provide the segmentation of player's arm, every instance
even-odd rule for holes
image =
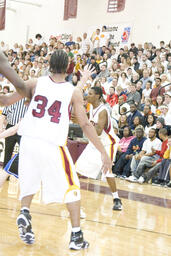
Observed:
[[[95,128],[98,136],[99,136],[101,135],[104,128],[107,128],[107,125],[106,125],[108,121],[107,111],[105,110],[103,110],[99,115],[98,119],[98,123],[96,125],[95,123]]]
[[[78,122],[82,129],[85,135],[94,145],[100,152],[101,154],[103,164],[102,169],[105,174],[108,170],[111,170],[112,164],[100,140],[97,135],[96,131],[93,126],[89,121],[86,114],[83,104],[83,98],[80,89],[76,88],[73,93],[72,99],[71,102],[74,106],[75,112]]]
[[[9,93],[4,95],[0,95],[0,106],[7,106],[13,104],[23,98],[23,96],[22,96],[17,92],[13,92],[15,93]]]
[[[1,133],[0,134],[0,139],[5,138],[10,136],[15,135],[18,129],[20,122],[14,126],[9,128]]]
[[[0,51],[0,73],[4,75],[14,86],[18,92],[20,94],[24,97],[30,98],[31,96],[31,89],[28,87],[26,82],[25,82],[21,79],[20,78],[16,72],[10,65],[7,59],[3,53],[4,52]]]
[[[78,83],[77,88],[80,88],[82,91],[87,81],[91,76],[91,75],[95,73],[95,68],[93,67],[94,68],[90,68],[93,66],[89,65],[87,65],[85,66],[83,71],[79,70],[82,76],[80,81]]]

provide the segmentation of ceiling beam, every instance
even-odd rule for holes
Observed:
[[[31,5],[37,7],[42,7],[42,5],[37,3],[32,2],[28,2],[20,0],[10,0],[10,2],[15,2],[23,4]]]
[[[9,7],[6,8],[6,9],[13,12],[16,12],[16,9]]]

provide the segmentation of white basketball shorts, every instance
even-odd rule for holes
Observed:
[[[85,176],[86,177],[96,179],[99,175],[101,171],[102,166],[101,153],[90,143],[89,143],[78,159],[75,165],[76,167],[76,171],[80,174]],[[110,145],[105,146],[106,151],[111,159],[113,162],[114,156],[116,153],[116,149],[115,145],[112,144]],[[110,177],[112,176],[110,175],[109,175]]]
[[[42,187],[42,199],[44,203],[54,203],[52,202],[68,203],[80,200],[80,185],[79,180],[77,176],[73,162],[66,146],[57,146],[46,141],[25,136],[22,136],[20,145],[19,160],[19,170],[20,192],[20,199],[26,196],[34,194]]]

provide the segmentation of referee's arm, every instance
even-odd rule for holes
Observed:
[[[0,116],[0,133],[2,133],[4,129],[3,129],[5,121],[6,121],[6,115],[2,114]]]

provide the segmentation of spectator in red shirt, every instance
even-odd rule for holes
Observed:
[[[161,87],[161,80],[160,78],[156,78],[155,81],[155,86],[152,90],[150,94],[150,98],[152,99],[152,103],[155,105],[156,105],[156,99],[158,95],[159,95],[163,96],[165,92],[165,89]]]
[[[116,104],[118,103],[118,96],[119,95],[115,94],[115,88],[111,86],[109,89],[109,95],[107,97],[106,102],[109,103],[110,106],[112,107]]]

